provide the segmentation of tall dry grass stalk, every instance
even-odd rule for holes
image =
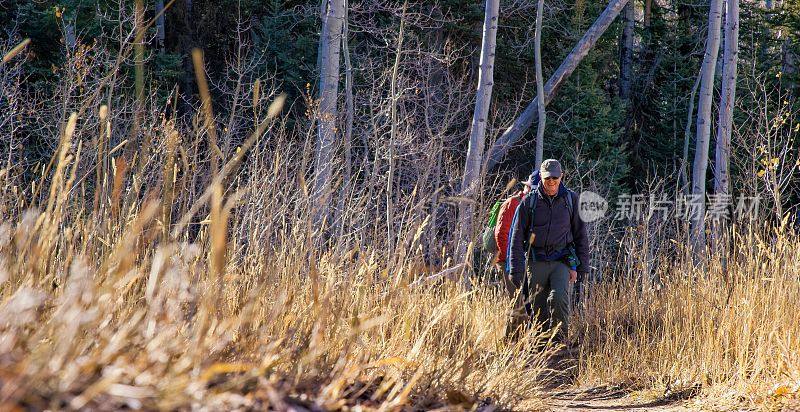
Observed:
[[[3,64],[10,62],[14,57],[20,53],[30,44],[31,41],[28,37],[21,42],[5,54],[0,62]]]

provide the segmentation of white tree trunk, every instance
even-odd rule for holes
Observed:
[[[478,79],[478,86],[464,173],[462,180],[462,195],[469,200],[475,200],[481,184],[481,173],[485,143],[485,133],[493,85],[493,74],[499,11],[499,0],[485,0],[485,15],[483,28],[480,63]],[[472,234],[472,220],[474,212],[474,202],[470,201],[461,204],[460,211],[461,239],[459,254],[462,258]]]
[[[726,0],[727,6],[725,28],[725,34],[724,63],[718,124],[717,140],[715,156],[715,193],[725,195],[729,194],[729,178],[730,144],[733,122],[732,118],[735,100],[737,77],[738,49],[739,17],[739,0]]]
[[[726,0],[726,6],[724,37],[723,70],[715,151],[714,185],[715,201],[721,203],[715,210],[727,210],[727,201],[729,194],[729,174],[731,138],[733,123],[733,113],[735,100],[737,77],[738,49],[739,17],[739,0]],[[714,229],[714,245],[721,245],[722,226],[716,225]]]
[[[623,14],[624,22],[622,34],[620,41],[620,77],[619,81],[620,93],[620,97],[627,103],[631,95],[632,79],[633,57],[635,19],[634,2],[629,2],[623,10]]]
[[[545,85],[545,106],[550,102],[560,86],[574,71],[582,60],[593,47],[599,38],[608,28],[613,21],[620,13],[629,0],[612,0],[561,64]],[[495,143],[488,154],[487,170],[491,169],[498,164],[512,146],[517,142],[536,119],[538,112],[538,97],[528,104],[523,112]]]
[[[165,45],[165,29],[164,6],[164,0],[155,0],[155,13],[157,17],[156,20],[156,36],[157,46],[160,52],[163,53]]]
[[[345,79],[344,83],[345,105],[345,121],[343,133],[343,152],[344,156],[343,179],[342,184],[339,190],[338,203],[336,210],[336,215],[333,221],[336,222],[339,228],[339,237],[346,229],[346,219],[341,218],[345,215],[345,204],[348,199],[348,195],[350,192],[353,166],[352,149],[352,133],[354,118],[353,87],[352,64],[350,57],[348,38],[349,39],[348,15],[349,5],[348,0],[344,0],[345,4],[342,34],[342,49]]]
[[[349,34],[348,19],[348,1],[345,0],[345,5],[343,27],[342,46],[344,50],[345,76],[345,109],[346,113],[345,120],[344,136],[345,160],[345,187],[349,187],[352,173],[352,133],[354,118],[353,85],[352,65],[350,57],[348,38]]]
[[[64,18],[64,36],[65,44],[68,50],[72,51],[76,47],[77,41],[76,31],[75,24],[75,19],[71,18]]]
[[[787,37],[782,44],[781,48],[782,48],[781,54],[782,54],[781,70],[784,76],[789,76],[789,78],[797,73],[798,69],[798,60],[797,56],[794,51],[792,45],[792,39],[789,37]],[[788,86],[792,89],[796,88],[791,82]]]
[[[722,5],[722,0],[710,0],[708,30],[705,53],[701,70],[701,77],[697,116],[696,149],[693,166],[692,181],[692,194],[693,198],[690,237],[692,249],[696,259],[702,256],[705,246],[705,226],[704,221],[705,213],[706,175],[708,164],[709,146],[711,122],[711,110],[714,86],[714,78],[719,48]]]
[[[319,102],[317,128],[317,140],[315,150],[315,169],[316,173],[313,192],[320,205],[325,205],[330,194],[330,185],[336,136],[337,102],[339,75],[339,66],[344,8],[344,0],[326,0],[322,12],[322,28],[318,59],[320,75],[319,82]],[[321,214],[315,212],[315,218],[322,218]]]
[[[397,42],[396,51],[390,86],[391,105],[390,110],[390,134],[388,152],[389,168],[387,181],[386,202],[386,215],[388,248],[389,254],[393,253],[395,244],[394,221],[394,205],[393,201],[394,191],[394,179],[396,164],[395,144],[397,137],[398,120],[397,119],[397,103],[399,99],[397,88],[402,51],[406,17],[407,1],[402,5],[402,10]]]
[[[701,77],[699,74],[695,81],[689,97],[686,123],[684,131],[684,139],[681,163],[678,180],[680,189],[683,194],[688,196],[690,194],[690,190],[688,168],[689,146],[690,144],[691,132],[695,109],[695,100]]]
[[[544,0],[538,0],[537,9],[534,38],[534,47],[535,69],[537,96],[537,114],[538,118],[537,125],[536,144],[534,168],[538,170],[543,160],[544,133],[546,121],[544,81],[543,80],[541,56],[541,33],[542,19]]]

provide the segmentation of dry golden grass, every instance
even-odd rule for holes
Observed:
[[[278,95],[267,109],[262,102],[273,95],[256,82],[253,93],[254,131],[232,153],[224,153],[208,134],[214,126],[210,106],[204,105],[199,128],[189,134],[169,121],[142,118],[141,130],[153,143],[143,146],[111,135],[111,108],[100,106],[96,124],[86,128],[80,115],[69,116],[50,164],[31,173],[43,176],[25,188],[4,168],[0,175],[0,408],[60,409],[89,407],[167,409],[343,409],[358,406],[366,410],[500,407],[523,410],[547,408],[544,375],[547,354],[531,349],[543,340],[535,330],[514,343],[504,338],[510,301],[498,288],[480,284],[470,292],[448,278],[460,279],[460,266],[442,251],[443,266],[431,265],[432,222],[423,205],[435,204],[439,189],[420,186],[396,194],[390,242],[383,203],[388,196],[382,177],[362,171],[358,184],[333,183],[336,193],[327,201],[310,196],[307,181],[313,138],[288,136],[284,125],[274,122],[286,97]],[[590,293],[575,316],[571,333],[579,345],[577,383],[583,385],[618,383],[660,394],[700,394],[696,405],[727,409],[744,405],[776,410],[800,398],[800,240],[788,230],[736,230],[725,271],[716,253],[704,267],[693,267],[685,255],[655,256],[661,281],[657,288],[638,271],[645,252],[634,249]],[[327,208],[325,230],[312,224],[314,208]],[[418,165],[424,176],[441,165]],[[427,278],[442,269],[451,275]]]
[[[788,229],[736,230],[725,270],[718,254],[714,254],[705,267],[695,267],[687,256],[678,259],[661,257],[660,277],[662,284],[656,287],[637,271],[640,251],[631,249],[616,281],[596,285],[576,328],[582,344],[579,376],[584,384],[615,382],[642,388],[656,388],[663,394],[705,395],[694,405],[730,409],[743,405],[777,409],[800,396],[800,253],[800,239]]]
[[[238,186],[237,192],[224,192],[221,183],[231,176],[249,147],[264,134],[274,133],[271,123],[263,123],[196,200],[176,207],[174,200],[186,198],[193,165],[176,172],[175,148],[181,141],[173,129],[148,162],[163,171],[162,182],[144,183],[123,158],[115,158],[109,171],[89,169],[91,175],[105,178],[96,186],[113,188],[93,203],[82,198],[87,180],[77,180],[82,140],[74,136],[77,119],[72,115],[63,135],[51,176],[36,184],[50,187],[42,208],[24,206],[19,216],[9,211],[0,230],[0,408],[59,409],[93,407],[109,409],[124,407],[168,409],[204,407],[218,411],[237,407],[335,409],[359,405],[365,409],[389,410],[444,407],[469,408],[484,404],[521,409],[539,408],[543,353],[529,351],[535,333],[513,343],[503,338],[509,302],[496,288],[480,287],[467,292],[458,284],[444,280],[416,281],[426,275],[418,244],[428,222],[409,219],[402,229],[394,256],[389,257],[377,246],[350,246],[353,237],[325,238],[311,223],[311,200],[304,189],[301,168],[280,159],[292,150],[284,145],[260,148],[249,157],[247,174],[255,177]],[[348,219],[358,215],[365,193],[355,193],[347,201],[353,206]],[[184,228],[199,228],[189,236]],[[159,187],[163,194],[146,190]]]
[[[163,142],[145,163],[162,172],[160,180],[146,184],[122,156],[88,167],[100,195],[89,194],[79,166],[83,142],[76,134],[80,119],[70,115],[52,165],[52,174],[35,184],[30,193],[48,193],[38,208],[8,194],[19,190],[3,183],[4,215],[0,236],[0,408],[206,408],[341,409],[357,406],[375,410],[499,407],[521,410],[547,408],[546,393],[542,393],[546,355],[531,349],[540,337],[533,331],[515,343],[503,338],[510,301],[499,289],[481,285],[470,292],[442,277],[425,281],[432,269],[423,258],[421,239],[430,229],[428,219],[419,219],[414,206],[428,198],[418,193],[399,201],[401,228],[393,255],[387,254],[382,230],[363,221],[374,192],[353,190],[342,202],[348,206],[325,234],[311,224],[315,204],[306,187],[302,164],[286,160],[302,153],[279,136],[269,145],[257,145],[259,139],[278,132],[273,121],[279,111],[275,105],[253,133],[200,192],[189,190],[200,169],[186,161],[187,153],[197,153],[169,123],[163,130]],[[747,405],[776,410],[796,402],[800,391],[800,269],[798,237],[787,229],[736,230],[725,271],[716,253],[704,267],[694,267],[686,255],[656,257],[661,283],[656,287],[638,272],[643,254],[633,248],[608,281],[593,286],[570,331],[580,344],[577,379],[579,385],[618,383],[664,395],[700,395],[693,405],[726,409]],[[249,152],[245,169],[234,190],[224,191]]]
[[[196,201],[182,209],[171,206],[183,188],[175,168],[178,131],[167,133],[163,152],[151,160],[163,162],[162,195],[135,193],[126,182],[136,181],[122,158],[114,159],[112,170],[96,173],[113,181],[111,194],[90,211],[75,190],[82,142],[74,143],[77,118],[70,116],[55,159],[52,177],[38,184],[49,185],[41,211],[30,207],[18,216],[10,212],[0,228],[0,397],[3,407],[49,408],[116,407],[227,409],[237,407],[285,409],[291,407],[338,409],[359,405],[365,409],[468,408],[487,404],[516,409],[546,408],[546,395],[542,391],[545,355],[530,350],[537,338],[534,332],[514,343],[503,338],[510,301],[496,288],[481,286],[471,291],[444,279],[420,282],[432,269],[422,261],[419,244],[429,222],[407,217],[394,256],[387,256],[380,246],[352,246],[354,237],[324,237],[311,223],[311,202],[298,169],[277,166],[293,149],[280,145],[260,150],[247,160],[250,179],[234,193],[223,193],[221,182],[233,173],[247,149],[272,128],[264,122]],[[578,385],[618,383],[663,394],[702,394],[694,404],[726,409],[746,404],[775,410],[797,401],[800,378],[800,267],[798,238],[787,230],[760,231],[737,231],[725,271],[716,255],[702,268],[692,266],[688,258],[661,257],[659,288],[636,273],[638,252],[634,249],[618,269],[614,280],[594,285],[571,330],[580,343]],[[353,206],[346,217],[354,220],[367,200],[355,190],[347,202]],[[199,225],[192,243],[183,229]]]

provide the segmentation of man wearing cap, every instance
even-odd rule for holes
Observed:
[[[547,330],[557,330],[555,340],[566,344],[571,305],[570,301],[572,284],[589,270],[589,247],[586,227],[576,210],[578,206],[578,195],[562,184],[563,173],[560,163],[554,159],[548,159],[542,162],[539,172],[541,183],[524,198],[517,209],[509,238],[508,265],[510,280],[517,288],[521,288],[528,312]]]

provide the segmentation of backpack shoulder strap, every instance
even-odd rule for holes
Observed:
[[[538,184],[533,186],[527,196],[531,198],[529,206],[530,216],[530,228],[527,239],[533,232],[533,224],[535,217],[535,213],[537,205],[538,197]]]
[[[537,205],[538,195],[538,185],[534,185],[531,189],[527,196],[531,196],[530,207],[529,205],[531,217],[531,220],[535,214],[535,210]]]
[[[571,222],[574,216],[574,204],[573,195],[576,195],[576,193],[570,189],[567,189],[567,206],[570,216],[570,220]]]

